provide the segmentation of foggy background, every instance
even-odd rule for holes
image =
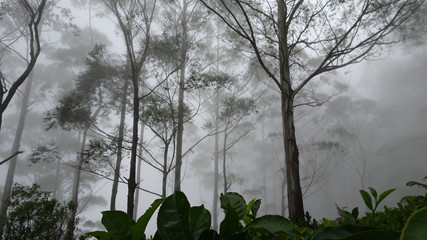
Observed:
[[[310,87],[318,97],[327,102],[317,107],[302,106],[297,108],[296,116],[297,140],[300,147],[300,159],[305,208],[314,218],[337,218],[336,206],[352,208],[358,206],[362,214],[366,211],[358,190],[372,187],[381,192],[391,188],[398,188],[384,201],[384,205],[393,205],[405,195],[420,193],[419,189],[407,187],[405,183],[412,180],[421,181],[427,174],[427,48],[423,41],[426,36],[422,36],[420,41],[394,45],[375,61],[361,63],[315,79]],[[75,1],[70,5],[60,2],[62,6],[70,9],[73,23],[79,31],[47,29],[43,32],[44,48],[35,68],[30,98],[31,105],[28,112],[21,147],[24,153],[20,154],[14,182],[29,185],[37,182],[45,190],[51,191],[57,168],[60,168],[61,186],[55,196],[61,201],[69,201],[73,175],[73,162],[79,149],[79,134],[75,131],[51,130],[45,131],[44,114],[56,106],[61,96],[74,87],[74,79],[82,70],[87,53],[92,50],[95,43],[105,44],[113,62],[123,59],[124,44],[108,12],[101,8],[89,7],[81,1]],[[252,96],[256,98],[256,111],[243,118],[241,132],[246,134],[228,151],[227,169],[231,183],[229,190],[241,193],[247,201],[253,198],[262,199],[260,214],[281,214],[281,187],[283,175],[283,144],[281,138],[280,97],[273,87],[267,84],[271,82],[245,58],[237,53],[230,52],[223,64],[221,70],[232,73],[239,82],[233,89],[241,88],[241,96]],[[186,193],[192,205],[204,204],[207,209],[212,209],[213,161],[214,136],[210,136],[203,140],[184,158],[182,190]],[[88,172],[83,172],[79,204],[80,228],[82,232],[100,229],[101,211],[108,210],[112,182]],[[6,111],[0,136],[0,160],[10,156],[20,110],[21,98],[16,97]],[[184,152],[208,132],[206,125],[213,118],[212,99],[201,104],[199,113],[194,119],[185,125]],[[161,174],[143,162],[140,187],[161,194]],[[60,159],[53,158],[47,162],[31,163],[28,158],[39,143],[48,146],[57,145],[61,152]],[[160,158],[162,151],[152,132],[146,127],[144,141],[153,155]],[[97,124],[106,131],[113,131],[118,122],[117,112],[113,111],[100,119]],[[19,60],[12,57],[1,63],[5,73],[11,80],[18,72]],[[141,191],[138,212],[139,217],[158,196]],[[117,209],[126,210],[127,186],[122,183],[119,187]],[[7,163],[0,167],[1,186],[6,181]],[[128,176],[128,153],[123,160],[122,177]],[[171,194],[173,190],[173,171],[169,176],[167,194]],[[213,46],[217,43],[211,34],[203,44]],[[131,125],[131,113],[127,114],[128,130]],[[148,233],[154,233],[154,220]],[[158,23],[155,34],[162,34]],[[93,138],[99,137],[95,131],[90,133]],[[25,83],[20,89],[21,95],[25,88]],[[188,97],[186,101],[191,102],[195,100]],[[223,188],[220,177],[220,193]],[[152,69],[147,68],[147,77]]]

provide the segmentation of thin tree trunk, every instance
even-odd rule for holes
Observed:
[[[136,181],[136,162],[137,158],[138,136],[139,113],[140,107],[140,102],[138,90],[138,81],[134,79],[133,84],[134,90],[133,105],[134,103],[133,110],[133,122],[132,141],[130,167],[128,182],[127,210],[127,214],[133,219],[134,201],[135,191],[137,186]],[[133,76],[137,79],[139,77]]]
[[[73,181],[72,198],[71,200],[73,205],[72,206],[70,213],[69,219],[67,223],[67,226],[64,240],[73,240],[74,238],[75,222],[77,212],[78,204],[78,200],[80,180],[81,173],[83,162],[84,162],[83,153],[85,151],[85,147],[86,143],[87,133],[89,129],[89,125],[88,127],[87,125],[83,131],[82,139],[80,151],[81,152],[77,153],[76,159],[76,163],[77,163],[75,167]]]
[[[163,174],[162,181],[162,197],[165,198],[167,193],[167,184],[168,168],[168,164],[167,158],[168,160],[168,154],[169,144],[168,142],[165,146],[164,153],[163,165],[163,169],[162,176]]]
[[[223,148],[223,162],[222,166],[223,174],[223,180],[224,186],[223,193],[226,194],[228,189],[228,186],[226,170],[226,166],[227,148],[227,130],[224,131]],[[227,129],[228,126],[227,125],[225,129]]]
[[[122,90],[122,94],[120,114],[120,119],[118,136],[117,151],[117,155],[114,176],[110,205],[110,210],[115,210],[116,208],[116,198],[118,190],[118,183],[119,183],[121,163],[123,158],[123,149],[124,131],[126,111],[127,99],[128,85],[129,81],[126,77],[124,80],[124,84]]]
[[[302,195],[299,172],[299,153],[296,141],[294,122],[293,93],[290,74],[289,53],[287,42],[288,27],[286,22],[287,10],[285,1],[281,0],[277,0],[278,6],[278,36],[279,44],[280,82],[282,121],[284,147],[285,151],[285,164],[286,168],[287,190],[288,199],[289,217],[292,221],[296,222],[304,220],[304,211]]]
[[[2,239],[3,231],[6,222],[4,221],[7,214],[8,203],[11,196],[11,192],[13,184],[15,171],[18,158],[18,154],[16,154],[9,162],[8,172],[7,175],[3,193],[2,198],[0,210],[0,239]],[[28,106],[29,100],[32,84],[33,78],[33,74],[30,74],[27,82],[22,101],[20,114],[17,127],[13,144],[12,149],[12,154],[18,152],[21,144],[21,141],[25,125],[26,116],[28,111]]]
[[[142,160],[143,148],[144,130],[145,129],[144,122],[141,122],[140,137],[140,143],[138,151],[139,160],[137,166],[137,173],[136,180],[138,184],[138,186],[141,180],[141,170]],[[136,190],[135,194],[135,198],[134,213],[133,215],[135,219],[137,218],[139,199],[140,191]]]
[[[220,94],[218,86],[216,87],[215,110],[215,132],[214,167],[214,178],[213,201],[213,229],[218,232],[218,210],[219,192],[218,194],[219,188],[219,136],[218,131],[219,133],[219,114]],[[220,46],[219,42],[220,38],[219,29],[219,21],[218,19],[217,28],[217,37],[216,35],[217,47],[216,71],[219,75],[220,51]]]
[[[181,17],[182,19],[181,28],[182,26],[182,33],[181,62],[182,65],[180,71],[179,91],[178,102],[178,120],[176,152],[176,156],[175,177],[174,191],[181,191],[181,178],[182,156],[183,134],[184,128],[183,123],[184,125],[184,92],[186,71],[187,51],[187,40],[188,42],[187,35],[187,1],[183,0],[183,8]]]
[[[218,199],[219,195],[218,191],[219,185],[219,133],[218,135],[219,129],[219,89],[217,89],[216,97],[215,102],[215,142],[214,163],[214,179],[213,200],[213,229],[217,231],[218,229]]]
[[[283,170],[283,174],[281,182],[281,215],[284,216],[285,216],[286,209],[285,198],[286,179],[286,172],[284,168]]]

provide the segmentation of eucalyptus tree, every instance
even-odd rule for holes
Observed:
[[[67,224],[66,239],[74,239],[75,220],[78,206],[80,181],[83,165],[87,159],[85,155],[89,129],[93,126],[97,118],[104,111],[110,110],[106,106],[106,87],[111,85],[111,80],[115,73],[113,68],[110,67],[106,61],[106,53],[104,45],[97,45],[89,54],[85,61],[86,69],[77,77],[75,89],[67,93],[59,100],[59,104],[53,109],[47,112],[45,119],[47,125],[47,129],[54,128],[60,128],[66,130],[77,130],[81,135],[81,144],[80,149],[76,156],[76,162],[74,166],[75,169],[71,196],[73,204],[69,220]]]
[[[162,155],[163,159],[159,161],[154,156],[154,154],[150,154],[154,162],[146,160],[151,166],[162,173],[162,197],[166,197],[167,193],[167,179],[170,172],[174,169],[175,150],[175,141],[178,127],[177,118],[178,107],[176,103],[158,94],[153,94],[145,99],[145,106],[143,120],[145,124],[155,135],[161,142]],[[190,108],[186,107],[184,115],[188,118],[191,114]],[[172,152],[172,156],[168,155]]]
[[[133,87],[132,98],[133,109],[132,110],[133,115],[132,132],[132,140],[130,166],[128,181],[127,214],[133,217],[135,191],[137,187],[136,178],[136,168],[138,144],[140,105],[143,96],[141,92],[141,72],[145,63],[148,54],[149,44],[151,40],[151,28],[155,11],[156,4],[156,0],[149,1],[141,0],[119,1],[121,0],[103,0],[104,5],[110,10],[115,17],[125,43],[126,49],[126,60],[129,66],[132,86]]]
[[[227,151],[229,150],[237,143],[243,138],[249,134],[252,127],[254,126],[249,122],[243,122],[250,114],[255,112],[256,107],[255,104],[255,100],[251,98],[239,98],[232,96],[225,99],[221,108],[220,113],[219,119],[223,122],[223,140],[222,155],[223,153],[222,161],[223,187],[223,194],[227,193],[228,190],[232,183],[228,181],[227,170]],[[238,135],[230,140],[231,134],[234,134]]]
[[[216,1],[200,0],[210,11],[221,19],[240,39],[239,44],[246,43],[261,67],[280,91],[281,99],[282,124],[286,171],[289,214],[292,221],[304,220],[304,212],[299,169],[299,152],[295,134],[295,117],[294,112],[295,98],[308,83],[316,79],[319,75],[345,67],[366,60],[373,59],[384,50],[384,46],[402,40],[393,33],[411,17],[423,1],[415,0],[395,0],[375,1],[371,0],[351,1],[315,1],[293,0],[258,1],[236,0],[230,1],[222,0]]]
[[[170,32],[172,36],[177,36],[179,41],[178,61],[179,65],[179,73],[177,83],[178,97],[178,127],[176,141],[176,161],[174,187],[175,191],[180,191],[182,178],[181,172],[183,157],[185,153],[183,149],[183,140],[185,119],[184,121],[186,82],[189,77],[188,71],[190,67],[196,67],[197,63],[195,58],[205,55],[205,53],[200,53],[200,47],[198,50],[198,45],[203,45],[201,42],[209,30],[209,25],[206,24],[206,14],[201,10],[201,6],[197,0],[180,0],[178,1],[162,1],[160,2],[166,6],[163,10],[166,20],[163,24],[165,32]]]
[[[26,63],[26,65],[17,79],[8,87],[4,78],[0,79],[0,129],[1,131],[2,117],[4,112],[18,89],[28,77],[35,65],[41,50],[40,27],[46,6],[47,5],[54,4],[54,2],[47,4],[47,0],[41,0],[33,1],[23,0],[21,1],[9,1],[3,4],[4,10],[2,16],[2,22],[7,24],[9,26],[1,26],[2,33],[0,37],[1,52],[8,51],[12,52]],[[27,58],[26,49],[23,52],[20,48],[20,44],[22,42],[28,46],[29,53]]]

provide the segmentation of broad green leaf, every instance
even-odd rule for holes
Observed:
[[[239,221],[240,219],[234,208],[229,208],[223,220],[220,224],[220,236],[225,239],[235,233],[239,232],[243,228],[242,227]]]
[[[256,218],[258,210],[260,209],[261,201],[262,200],[258,199],[256,200],[255,200],[254,204],[251,209],[252,214],[254,219]]]
[[[144,239],[144,234],[149,221],[154,213],[161,204],[163,203],[164,199],[156,199],[146,211],[137,221],[133,229],[132,238],[132,240],[140,240]]]
[[[256,217],[257,211],[259,210],[261,202],[261,200],[257,199],[253,199],[247,204],[246,209],[246,216],[243,217],[243,220],[246,225],[253,221]]]
[[[266,215],[256,219],[243,229],[251,232],[255,232],[272,234],[276,236],[280,234],[284,234],[289,235],[293,234],[293,231],[294,227],[292,223],[284,217],[276,215]]]
[[[378,198],[378,196],[377,192],[374,188],[370,187],[368,187],[369,191],[370,191],[372,196],[374,197],[375,201],[376,203]]]
[[[220,196],[220,200],[221,208],[224,209],[226,215],[227,215],[231,207],[233,209],[237,215],[239,220],[243,219],[243,218],[246,214],[246,203],[244,199],[240,194],[232,192],[228,192],[230,193],[223,194]]]
[[[190,224],[190,232],[191,232],[194,239],[197,240],[202,233],[203,232],[210,229],[211,225],[211,215],[209,211],[205,209],[203,205],[196,207],[191,207],[190,210],[190,220],[189,218]]]
[[[95,232],[90,232],[86,233],[87,235],[97,238],[99,240],[111,240],[111,237],[109,233],[108,232],[100,231],[93,231]]]
[[[326,227],[315,234],[313,240],[325,240],[327,239],[340,240],[353,235],[357,233],[369,230],[371,230],[371,228],[352,225],[342,225],[340,226]]]
[[[359,211],[357,207],[355,207],[352,211],[351,213],[355,220],[356,218],[357,220],[359,213]]]
[[[387,190],[381,194],[380,195],[377,202],[377,205],[381,202],[390,194],[397,189],[395,188],[393,189],[391,189]]]
[[[112,239],[119,240],[127,240],[132,239],[132,231],[134,224],[135,226],[135,221],[128,216],[125,212],[121,211],[106,211],[102,212],[103,216],[101,221],[104,226],[110,235]]]
[[[372,199],[370,195],[364,190],[359,190],[362,197],[364,201],[366,206],[372,211],[373,211]]]
[[[174,239],[175,240],[191,240],[192,236],[190,232],[189,219],[190,209],[190,205],[184,193],[180,192],[176,192],[165,199],[163,203],[160,207],[157,220],[158,233],[160,237],[164,240]]]
[[[413,214],[411,215],[406,224],[402,232],[402,234],[400,240],[423,240],[427,239],[427,208],[424,208],[417,211]]]

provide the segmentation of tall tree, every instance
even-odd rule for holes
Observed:
[[[372,0],[354,1],[331,1],[277,0],[258,1],[238,0],[229,1],[223,0],[216,1],[200,0],[208,9],[224,21],[232,31],[248,44],[259,64],[280,91],[281,101],[283,140],[285,159],[289,213],[290,220],[299,221],[304,219],[304,210],[299,171],[299,152],[295,134],[295,122],[294,110],[295,98],[307,84],[321,74],[351,65],[367,59],[371,59],[381,52],[383,46],[401,40],[392,34],[398,27],[403,25],[413,14],[423,1],[413,0],[394,0],[376,1]]]
[[[127,59],[130,69],[131,80],[133,89],[132,96],[133,109],[132,140],[130,164],[128,183],[127,212],[129,216],[133,217],[134,201],[135,191],[137,187],[136,178],[136,170],[138,143],[138,130],[140,110],[140,103],[143,97],[141,93],[141,79],[140,75],[148,54],[150,39],[151,26],[153,19],[156,4],[156,0],[149,1],[137,0],[124,1],[116,0],[103,0],[104,5],[114,14],[126,45],[126,53]]]
[[[18,155],[21,145],[21,139],[23,135],[24,127],[27,114],[29,110],[29,103],[31,87],[34,76],[33,74],[30,74],[29,78],[27,82],[22,100],[20,113],[18,123],[12,148],[12,159],[10,160],[7,175],[1,200],[0,217],[0,240],[2,235],[5,224],[4,220],[6,217],[7,211],[9,204],[10,197],[11,197],[14,180],[15,171],[18,159]]]
[[[111,85],[108,81],[110,81],[114,71],[105,61],[105,57],[106,53],[104,45],[96,45],[85,60],[86,68],[76,79],[76,88],[59,100],[59,105],[47,113],[45,120],[48,124],[48,128],[55,127],[65,129],[74,129],[78,130],[81,137],[81,144],[80,149],[76,156],[72,191],[71,196],[73,205],[70,212],[70,216],[67,227],[65,238],[70,240],[74,238],[75,222],[78,207],[80,182],[83,165],[87,159],[85,154],[88,137],[88,132],[105,106],[105,87]]]
[[[14,53],[23,60],[26,64],[23,71],[17,79],[8,87],[5,80],[0,78],[0,132],[1,130],[3,114],[20,86],[21,86],[28,77],[35,65],[41,51],[40,36],[40,26],[46,5],[47,0],[40,0],[34,1],[23,0],[19,1],[9,1],[4,5],[8,7],[6,14],[2,15],[3,20],[8,19],[11,24],[1,35],[0,38],[1,52],[6,51],[10,51]],[[28,58],[18,50],[19,48],[19,43],[22,38],[27,45],[29,50]],[[17,32],[18,36],[14,36]]]
[[[110,210],[116,210],[116,200],[118,189],[118,185],[120,176],[120,172],[121,164],[123,157],[124,146],[125,124],[126,111],[128,99],[127,95],[129,86],[129,81],[127,76],[123,76],[123,85],[120,94],[121,94],[120,105],[120,120],[118,128],[117,145],[117,152],[116,163],[114,171],[115,171],[114,176],[112,190],[110,204]]]
[[[242,122],[244,119],[246,117],[255,111],[255,100],[250,98],[241,98],[234,96],[232,96],[225,99],[222,106],[219,118],[223,123],[223,145],[222,152],[223,156],[222,160],[223,182],[223,194],[227,193],[231,183],[227,174],[227,152],[238,142],[244,137],[250,133],[250,129],[252,128],[251,124],[244,126]],[[230,140],[231,134],[240,131],[235,137]]]

